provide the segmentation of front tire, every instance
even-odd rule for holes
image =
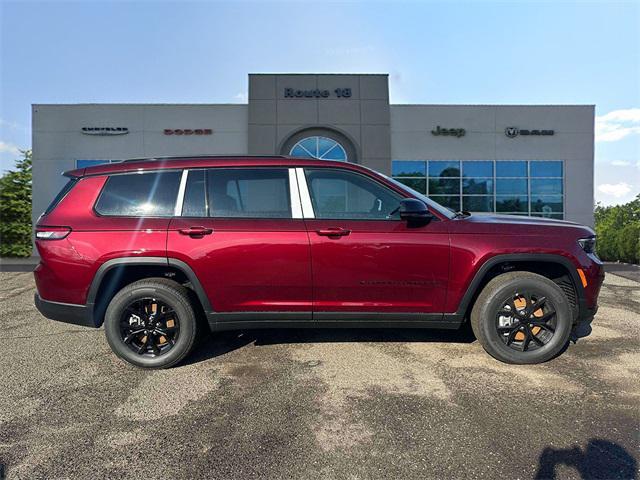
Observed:
[[[545,362],[557,356],[569,341],[573,320],[571,307],[561,288],[548,278],[529,272],[511,272],[500,275],[489,282],[478,297],[471,312],[471,325],[475,335],[487,353],[503,362],[513,364],[533,364]]]
[[[167,368],[175,365],[184,359],[192,350],[197,332],[197,319],[186,288],[173,281],[161,278],[153,278],[138,281],[126,286],[113,297],[106,311],[104,324],[106,337],[111,348],[116,355],[127,362],[142,368]]]

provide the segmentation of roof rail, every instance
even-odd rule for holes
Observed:
[[[154,161],[170,160],[181,159],[199,159],[222,158],[291,158],[290,156],[280,155],[223,155],[218,154],[214,155],[186,155],[174,156],[152,157],[147,157],[133,158],[122,160],[122,162],[131,162]]]

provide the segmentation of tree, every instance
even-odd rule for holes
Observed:
[[[29,257],[32,252],[32,226],[31,222],[32,200],[32,154],[31,150],[20,151],[24,157],[16,161],[14,169],[7,171],[0,179],[0,256],[21,257]]]
[[[595,209],[595,228],[598,236],[597,243],[597,253],[603,260],[628,262],[633,263],[640,263],[640,193],[635,200],[623,205],[604,207],[598,204]]]

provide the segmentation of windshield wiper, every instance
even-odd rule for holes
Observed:
[[[454,213],[454,218],[465,218],[471,216],[471,213],[467,211],[458,211]]]

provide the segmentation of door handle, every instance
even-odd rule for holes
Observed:
[[[350,230],[337,227],[331,227],[333,228],[320,229],[315,232],[321,236],[337,237],[346,236],[352,232]]]
[[[184,235],[188,235],[192,237],[201,237],[205,235],[213,234],[213,229],[200,226],[191,226],[193,227],[178,229],[179,233]]]

